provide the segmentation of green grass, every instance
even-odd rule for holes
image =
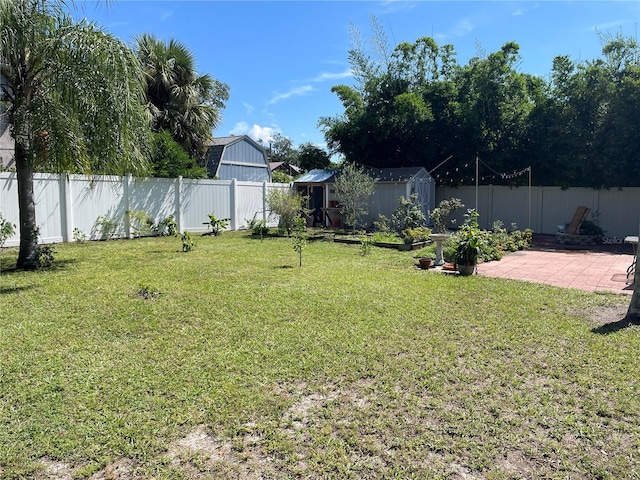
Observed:
[[[629,297],[596,294],[476,276],[461,278],[417,270],[413,253],[373,248],[370,255],[361,256],[359,247],[316,240],[304,248],[302,268],[288,238],[256,240],[238,232],[199,238],[193,252],[182,253],[178,237],[57,245],[56,268],[45,272],[15,272],[15,250],[0,253],[0,478],[55,478],[51,465],[62,465],[69,476],[107,478],[118,467],[132,478],[266,478],[449,478],[466,474],[476,478],[631,478],[640,476],[640,403],[640,327],[632,326],[602,334],[592,316],[597,311],[619,312]],[[188,438],[200,441],[186,448]]]

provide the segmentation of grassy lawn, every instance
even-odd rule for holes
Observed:
[[[305,248],[302,269],[288,239],[255,240],[242,233],[226,233],[219,237],[198,237],[195,251],[182,254],[179,238],[164,238],[58,245],[54,270],[31,273],[12,271],[17,251],[0,253],[0,478],[211,478],[356,478],[640,478],[640,327],[633,326],[603,334],[602,323],[619,321],[630,298],[609,294],[596,294],[476,276],[462,278],[417,270],[413,253],[374,248],[369,256],[360,256],[359,247],[316,240]]]

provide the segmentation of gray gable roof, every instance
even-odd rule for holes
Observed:
[[[211,177],[217,176],[221,162],[223,158],[226,149],[238,143],[243,142],[248,143],[262,152],[265,160],[264,167],[268,169],[267,157],[263,146],[256,142],[247,135],[242,135],[240,136],[230,136],[213,138],[207,145],[208,149],[205,155],[207,168]]]

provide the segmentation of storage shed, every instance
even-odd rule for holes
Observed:
[[[426,218],[435,206],[435,181],[424,167],[406,167],[404,168],[394,168],[378,169],[368,168],[363,171],[377,180],[374,193],[369,201],[369,213],[363,220],[364,225],[372,225],[374,221],[378,220],[380,213],[390,219],[393,212],[398,206],[398,199],[402,196],[409,198],[413,193],[417,194],[417,201],[421,206]],[[340,226],[342,222],[342,215],[335,189],[335,180],[340,171],[335,169],[326,170],[320,169],[314,169],[296,180],[294,184],[297,191],[309,197],[309,204],[314,213],[312,223],[315,225]]]
[[[230,180],[234,178],[240,181],[249,181],[256,182],[271,181],[271,173],[267,156],[265,149],[247,135],[235,136],[214,138],[208,147],[206,155],[206,165],[210,177],[222,180]]]

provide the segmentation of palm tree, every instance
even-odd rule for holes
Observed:
[[[211,138],[212,132],[220,122],[220,114],[229,96],[229,87],[207,75],[197,75],[194,57],[187,47],[177,41],[172,39],[167,43],[149,34],[142,34],[136,40],[134,48],[141,64],[145,76],[148,107],[153,119],[153,129],[158,132],[165,130],[193,157],[199,158],[205,153],[206,145]]]
[[[123,42],[104,32],[95,25],[84,21],[76,23],[64,11],[62,2],[55,0],[0,0],[0,76],[4,78],[0,99],[6,107],[15,145],[15,159],[18,184],[20,244],[17,266],[24,269],[36,268],[38,230],[36,220],[33,174],[37,170],[115,173],[139,173],[146,170],[146,147],[149,131],[147,115],[143,105],[143,81],[138,61],[132,51]]]

